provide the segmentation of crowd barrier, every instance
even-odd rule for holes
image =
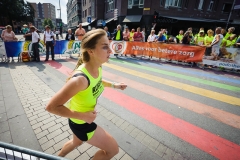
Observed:
[[[157,58],[169,59],[177,61],[192,62],[199,62],[208,65],[213,65],[219,67],[234,69],[240,69],[240,48],[220,48],[220,56],[215,60],[211,59],[211,56],[204,56],[206,51],[206,47],[202,46],[197,46],[177,44],[158,43],[138,42],[114,41],[110,41],[110,47],[113,54],[124,54],[133,55],[131,54],[142,56],[151,56]],[[54,49],[54,54],[75,54],[80,52],[81,41],[72,41],[60,40],[56,42]],[[4,42],[5,44],[6,53],[8,57],[15,57],[19,56],[22,52],[31,51],[31,41],[19,41],[17,42]],[[45,54],[46,52],[45,47],[43,41],[40,41],[39,48],[40,54]]]

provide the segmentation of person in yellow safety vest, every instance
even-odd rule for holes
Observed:
[[[227,37],[229,38],[222,43],[222,47],[227,47],[231,48],[235,46],[236,41],[234,40],[238,37],[237,36],[236,34],[233,34],[229,37]]]
[[[178,43],[182,43],[182,41],[184,34],[183,36],[184,31],[182,30],[180,30],[178,35],[176,36],[177,40]]]
[[[213,30],[209,29],[207,32],[208,35],[204,38],[204,45],[207,46],[211,44],[214,38],[213,36],[214,32]]]
[[[200,31],[203,31],[204,33],[204,28],[201,27],[199,31],[199,33],[195,34],[195,37],[200,36]],[[207,34],[203,35],[206,36],[207,36]]]
[[[204,45],[204,36],[205,38],[204,31],[202,30],[200,30],[199,35],[196,36],[194,40],[196,45]]]
[[[129,35],[129,41],[134,41],[133,38],[135,31],[135,29],[132,29]]]
[[[226,44],[226,42],[231,35],[232,35],[235,30],[235,28],[234,27],[230,27],[228,30],[228,31],[224,37],[222,42],[221,45],[222,47],[225,42]],[[233,41],[234,44],[237,40],[237,36]]]
[[[168,39],[167,30],[168,29],[162,29],[162,31],[163,35],[167,38],[165,39]]]

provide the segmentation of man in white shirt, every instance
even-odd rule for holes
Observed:
[[[36,29],[33,25],[32,27],[31,25],[30,30],[32,34],[32,47],[34,59],[32,60],[35,61],[40,62],[39,49],[39,43],[40,39],[39,35],[36,31]]]

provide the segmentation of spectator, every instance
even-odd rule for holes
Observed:
[[[228,31],[224,37],[225,41],[226,40],[232,35],[235,30],[235,28],[234,27],[230,27],[228,30]]]
[[[56,39],[59,40],[59,37],[60,31],[58,30],[55,31],[56,37]],[[75,41],[75,38],[74,39]]]
[[[129,41],[134,41],[133,38],[135,32],[135,28],[134,30],[133,28],[129,34]]]
[[[236,34],[232,34],[227,40],[222,43],[222,47],[227,47],[231,48],[235,46],[236,41],[234,40],[238,37],[237,36]]]
[[[141,32],[143,37],[142,42],[143,42],[147,41],[145,40],[146,36],[145,28],[142,28],[142,32]]]
[[[121,25],[118,25],[117,28],[116,33],[115,31],[113,40],[118,41],[122,41],[123,39],[123,34],[121,30]],[[119,55],[114,53],[114,56],[118,57],[117,56]],[[123,54],[120,55],[123,56]]]
[[[162,34],[164,33],[160,31],[158,35],[157,42],[161,43],[165,43],[166,41],[166,37]]]
[[[178,35],[176,37],[177,39],[177,43],[182,43],[182,41],[184,34],[183,36],[184,31],[182,30],[180,30]]]
[[[110,40],[111,38],[110,32],[108,31],[108,27],[106,25],[104,28],[105,32],[106,31],[108,39]]]
[[[120,41],[124,40],[123,39],[123,35],[121,29],[121,25],[118,25],[117,28],[116,33],[115,31],[113,40]]]
[[[26,24],[24,24],[22,30],[22,32],[24,35],[30,30],[28,29]]]
[[[185,44],[190,45],[191,40],[190,33],[191,35],[191,31],[186,31],[184,35],[182,40],[182,44]]]
[[[176,44],[177,42],[176,38],[172,36],[170,36],[168,40],[168,43]]]
[[[240,48],[240,38],[238,38],[236,44],[237,47]],[[240,37],[240,36],[239,35],[239,37]]]
[[[68,33],[66,35],[65,40],[71,41],[69,40],[75,40],[75,38],[74,34],[73,34],[71,29],[68,29]]]
[[[204,38],[204,45],[207,46],[211,45],[212,42],[214,38],[213,36],[214,32],[213,30],[209,29],[207,32],[208,35]],[[211,48],[209,47],[207,47],[205,53],[206,56],[209,56],[211,53]]]
[[[133,38],[134,41],[141,42],[143,39],[143,35],[140,31],[140,27],[138,27],[137,30],[138,31],[134,33]]]
[[[151,30],[151,32],[149,36],[148,37],[147,42],[154,42],[156,38],[155,31],[156,30]],[[152,55],[149,55],[149,59],[152,59]]]
[[[33,56],[34,56],[33,59],[34,57],[33,61],[35,61],[40,62],[39,51],[39,43],[40,39],[39,35],[36,31],[35,27],[33,25],[32,27],[31,25],[30,30],[32,33],[32,42]]]
[[[8,25],[7,25],[5,30],[2,31],[1,37],[5,43],[6,42],[17,41],[18,40],[15,35],[15,34],[12,30],[12,26]],[[8,58],[8,63],[10,60],[8,56]],[[12,63],[14,60],[12,56],[12,58]]]
[[[54,36],[54,33],[50,30],[50,26],[46,25],[48,26],[45,26],[45,30],[46,29],[44,33],[44,43],[46,46],[46,57],[45,61],[48,61],[49,57],[49,48],[51,48],[51,57],[53,61],[55,60],[54,57],[54,47],[56,43]]]
[[[196,35],[194,41],[195,41],[195,45],[203,45],[204,43],[205,34],[204,36],[204,30],[200,30],[199,34]]]
[[[216,60],[217,60],[217,59],[219,55],[220,44],[221,44],[223,39],[223,35],[221,34],[221,30],[222,28],[221,27],[217,27],[215,31],[215,35],[213,40],[210,46],[207,47],[212,47],[211,57],[212,55],[211,59]]]
[[[82,28],[82,24],[81,23],[77,26],[79,27],[75,32],[75,36],[77,36],[78,40],[81,41],[83,37],[86,33],[86,32],[84,28]]]
[[[126,27],[124,32],[123,33],[123,40],[125,41],[129,41],[130,33],[128,27]]]

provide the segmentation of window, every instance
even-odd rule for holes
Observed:
[[[113,11],[115,7],[114,8],[115,4],[114,6],[114,0],[107,0],[107,12],[112,11]]]
[[[166,8],[170,7],[168,6],[175,7],[181,7],[182,5],[182,0],[166,0],[165,5]]]
[[[84,12],[85,14],[84,10],[82,14],[83,16],[82,15],[83,19],[85,17]]]
[[[87,10],[86,8],[84,15],[85,13],[85,18],[87,15]]]
[[[189,0],[186,0],[184,6],[184,8],[188,8],[188,6]]]
[[[144,6],[144,0],[128,0],[128,9],[131,9],[133,5],[134,6],[138,6],[139,8],[143,8]]]
[[[209,6],[208,5],[208,10],[211,11],[213,10],[214,2],[215,1],[211,0]]]
[[[232,5],[233,4],[225,3],[223,6],[222,12],[225,13],[229,13],[231,11]]]
[[[204,0],[200,0],[199,2],[198,9],[201,10],[203,9],[203,6]]]
[[[89,12],[89,16],[91,16],[91,8],[90,6],[88,10]]]
[[[160,0],[160,6],[164,6],[164,0]]]

